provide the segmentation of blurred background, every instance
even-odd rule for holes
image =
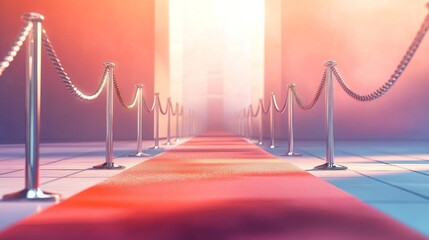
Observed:
[[[6,55],[22,25],[21,15],[27,12],[37,12],[46,16],[43,24],[65,68],[78,88],[85,92],[92,92],[100,81],[103,71],[103,62],[114,61],[120,87],[128,102],[133,97],[135,84],[143,83],[145,99],[151,104],[154,92],[159,92],[163,103],[170,97],[202,117],[207,128],[213,130],[222,129],[233,120],[236,112],[275,91],[278,100],[284,101],[288,83],[296,83],[298,91],[305,101],[311,101],[319,84],[326,60],[335,60],[341,73],[351,88],[362,93],[372,92],[389,78],[413,39],[428,11],[425,0],[360,0],[121,0],[61,0],[0,0],[0,58]],[[424,39],[420,48],[401,78],[391,91],[379,100],[368,103],[360,103],[347,96],[336,83],[335,98],[335,134],[338,139],[382,139],[387,140],[410,139],[429,139],[429,83],[428,75],[429,39]],[[105,94],[93,102],[83,103],[75,100],[66,90],[44,52],[42,70],[42,141],[91,141],[104,139],[105,125]],[[25,52],[24,47],[0,79],[0,142],[7,143],[23,142],[25,134]],[[297,139],[324,139],[324,97],[314,109],[306,113],[296,108],[295,133]],[[135,139],[136,111],[124,111],[115,99],[115,139]],[[286,114],[276,117],[277,138],[286,138]],[[153,116],[144,114],[144,136],[147,140],[153,136]]]

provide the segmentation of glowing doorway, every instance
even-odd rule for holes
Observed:
[[[198,112],[206,124],[207,129],[222,129],[236,112],[263,96],[264,56],[264,0],[170,0],[170,72],[171,96],[182,99],[185,106]]]

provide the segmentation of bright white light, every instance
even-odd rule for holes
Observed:
[[[182,72],[177,69],[178,64],[177,56],[171,56],[170,59],[176,59],[175,72],[183,75],[183,100],[185,104],[202,112],[208,111],[207,107],[208,97],[223,98],[224,114],[219,114],[221,119],[223,115],[227,119],[242,108],[251,104],[253,99],[261,98],[263,91],[264,57],[264,8],[265,0],[169,0],[173,2],[177,1],[181,3],[182,12],[170,15],[170,26],[182,24],[182,34],[170,30],[170,39],[177,39],[170,46],[171,53],[181,53],[181,61]],[[208,90],[212,85],[222,89],[217,96],[209,96]],[[179,5],[169,3],[172,8]],[[180,38],[183,45],[178,44]],[[183,46],[182,51],[176,49]],[[175,76],[176,81],[181,77]],[[177,11],[177,9],[170,9],[170,11]]]

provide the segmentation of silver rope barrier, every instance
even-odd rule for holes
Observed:
[[[334,131],[333,127],[334,115],[334,87],[332,67],[335,67],[336,63],[333,61],[328,61],[325,63],[326,69],[326,79],[327,77],[326,85],[326,89],[325,91],[326,95],[325,99],[326,107],[326,163],[315,167],[315,169],[324,170],[346,170],[347,167],[335,164],[334,161]]]
[[[117,81],[116,75],[113,71],[113,84],[116,95],[120,104],[124,109],[129,111],[130,110],[134,108],[138,101],[138,97],[139,85],[136,85],[136,88],[134,96],[132,101],[131,104],[126,104],[123,98],[119,87]]]
[[[246,137],[246,127],[245,122],[246,112],[245,108],[243,108],[240,118],[241,134],[241,136]]]
[[[137,91],[137,139],[137,149],[136,153],[128,155],[131,157],[146,157],[151,155],[146,153],[143,150],[142,142],[143,138],[143,86],[142,84],[138,84],[136,85]]]
[[[263,143],[263,109],[262,111],[263,104],[263,100],[261,99],[259,99],[259,103],[258,105],[260,110],[259,119],[258,130],[259,138],[258,145],[262,145]]]
[[[167,142],[163,145],[167,145],[168,146],[172,144],[171,141],[171,116],[172,112],[171,99],[172,98],[168,97],[167,102],[167,134]]]
[[[114,86],[114,70],[115,64],[112,62],[107,62],[103,65],[109,69],[109,75],[108,80],[106,86],[106,140],[106,153],[105,162],[98,165],[92,167],[95,169],[120,169],[125,167],[114,163],[113,160],[114,156],[113,155],[113,108]]]
[[[249,105],[248,110],[248,122],[247,120],[249,131],[249,137],[248,137],[251,141],[253,137],[253,121],[252,112],[251,112],[252,110],[251,105]]]
[[[288,104],[288,95],[286,96],[285,101],[282,107],[283,108],[279,108],[279,106],[276,99],[275,95],[272,95],[272,97],[273,105],[276,111],[281,114],[284,113],[287,108]]]
[[[247,137],[250,141],[252,137],[252,123],[251,125],[252,121],[251,112],[250,106],[249,108],[247,108],[246,118],[245,122],[247,127]]]
[[[283,156],[299,156],[303,155],[294,151],[294,102],[293,89],[295,88],[296,84],[289,84],[288,87],[287,103],[288,113],[288,142],[289,140],[288,148],[288,152],[287,152],[281,155]]]
[[[26,120],[25,165],[25,188],[18,192],[4,195],[2,200],[16,200],[20,199],[35,200],[51,200],[58,201],[60,197],[60,194],[46,192],[40,189],[39,184],[39,160],[40,138],[40,109],[41,73],[41,54],[42,32],[42,21],[45,19],[43,15],[35,13],[27,13],[22,16],[23,20],[27,22],[31,22],[32,28],[28,36],[29,36],[27,43],[26,90]]]
[[[113,92],[115,90],[119,101],[126,110],[130,110],[136,105],[138,105],[138,110],[137,153],[142,156],[141,146],[142,132],[142,104],[148,112],[152,112],[157,105],[159,108],[159,98],[157,95],[151,110],[147,106],[145,100],[142,95],[142,85],[138,85],[132,103],[128,105],[125,103],[119,89],[114,71],[115,64],[111,62],[105,63],[103,76],[95,92],[89,95],[83,93],[75,87],[69,76],[65,71],[58,57],[46,32],[42,27],[43,15],[36,13],[28,13],[21,16],[25,23],[18,36],[7,55],[0,64],[0,76],[6,70],[17,54],[26,39],[27,41],[26,96],[26,135],[25,150],[26,154],[25,175],[25,188],[19,192],[3,195],[4,200],[26,199],[31,200],[59,200],[60,194],[45,192],[39,188],[39,165],[40,133],[40,100],[41,78],[41,49],[43,44],[48,55],[57,72],[68,90],[76,99],[87,101],[97,99],[106,85],[106,159],[104,163],[94,166],[97,169],[116,169],[125,167],[113,163]],[[173,110],[170,101],[169,106],[169,110]],[[160,107],[157,112],[162,110]]]
[[[325,70],[322,76],[322,78],[319,85],[315,95],[314,96],[312,101],[308,104],[304,104],[297,92],[295,86],[293,89],[292,87],[292,92],[295,98],[297,105],[303,110],[310,110],[315,106],[319,99],[323,91],[324,85],[325,87],[326,77],[326,70]]]
[[[330,69],[342,88],[348,95],[358,101],[366,102],[375,100],[379,98],[389,91],[394,84],[395,84],[407,67],[409,63],[413,57],[421,43],[429,28],[429,13],[425,19],[408,49],[398,65],[391,76],[383,85],[373,92],[365,95],[359,94],[352,90],[346,83],[338,71],[334,64]],[[427,6],[429,9],[429,4]]]
[[[149,108],[144,97],[144,96],[142,97],[143,105],[145,109],[148,113],[152,113],[155,109],[157,103],[156,98],[156,96],[154,99],[152,103],[152,104],[151,108]]]
[[[259,114],[260,110],[260,106],[258,103],[258,106],[255,112],[253,109],[253,105],[251,103],[249,107],[250,115],[250,120],[251,132],[252,130],[251,135],[252,138],[254,136],[253,129],[253,118],[257,118]]]
[[[189,110],[189,119],[188,117],[189,121],[188,122],[189,136],[193,136],[195,131],[194,126],[195,119],[194,118],[194,114],[193,110]]]
[[[270,148],[275,148],[274,143],[274,137],[275,139],[274,132],[274,110],[279,113],[281,114],[284,113],[284,112],[288,106],[288,103],[289,95],[287,96],[286,97],[282,107],[280,109],[276,99],[276,95],[273,93],[271,93],[271,99],[272,105],[270,113],[270,121],[271,139],[271,144]]]
[[[159,120],[160,122],[159,115],[161,110],[159,97],[159,93],[158,92],[154,94],[155,96],[154,102],[155,110],[155,131],[154,146],[150,148],[152,149],[159,149]]]
[[[12,45],[11,49],[10,50],[2,62],[0,62],[0,76],[1,76],[3,72],[7,69],[11,62],[13,61],[15,56],[16,56],[31,30],[33,26],[33,22],[31,21],[26,21],[20,32]]]
[[[272,92],[270,93],[271,95],[269,108],[269,112],[270,128],[270,140],[271,142],[269,147],[272,148],[270,149],[276,148],[275,143],[275,138],[274,123],[275,125],[274,113],[275,107],[273,106],[274,104],[273,100],[275,94]]]
[[[95,100],[101,93],[109,77],[109,68],[105,67],[102,79],[99,84],[96,90],[93,94],[85,94],[75,87],[71,79],[67,73],[64,69],[51,43],[45,30],[43,30],[42,35],[43,44],[52,63],[55,69],[59,75],[65,85],[67,89],[76,99],[84,101],[88,101]]]
[[[190,109],[188,110],[187,125],[187,135],[188,137],[192,136],[192,121],[193,123],[192,110]]]
[[[179,127],[180,123],[179,122],[180,114],[179,110],[180,111],[178,102],[177,101],[175,105],[176,109],[176,113],[175,117],[176,123],[176,128],[175,141],[176,143],[180,142],[180,136],[179,129],[180,131]]]
[[[243,115],[242,119],[243,131],[243,137],[248,138],[248,125],[247,121],[248,117],[248,111],[247,113],[246,108],[243,108]]]
[[[189,120],[190,127],[189,125],[190,129],[190,136],[194,136],[195,134],[195,115],[193,110],[190,110],[190,122]]]
[[[181,129],[182,129],[181,133],[181,137],[186,138],[187,136],[186,122],[187,120],[186,116],[186,112],[183,108],[183,107],[182,105],[181,111],[182,121],[182,125]]]

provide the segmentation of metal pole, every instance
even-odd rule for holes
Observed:
[[[271,103],[269,115],[270,119],[270,133],[271,143],[270,148],[275,148],[274,141],[274,109],[273,96],[275,95],[272,91],[271,94],[271,100],[270,98]]]
[[[248,139],[251,140],[252,138],[252,124],[251,126],[252,120],[251,110],[249,107],[248,111],[248,115],[246,119],[246,123],[248,130]]]
[[[262,106],[260,106],[259,117],[259,138],[258,145],[262,145],[263,143],[263,113]],[[260,99],[259,102],[259,104],[263,105],[260,103],[262,103],[262,99]]]
[[[26,141],[25,150],[26,154],[25,177],[25,189],[21,190],[21,191],[9,194],[3,196],[3,200],[16,200],[20,199],[35,200],[59,200],[60,194],[45,192],[39,188],[39,165],[40,131],[40,113],[41,73],[41,40],[42,26],[41,22],[44,20],[44,16],[36,13],[28,13],[22,16],[23,20],[28,22],[32,22],[33,26],[27,41],[27,53],[26,76]]]
[[[293,94],[292,90],[297,85],[293,84],[289,84],[288,87],[288,97],[287,102],[288,106],[288,137],[289,141],[288,152],[284,154],[281,155],[283,156],[301,156],[301,154],[294,151],[294,107]]]
[[[192,136],[191,135],[191,127],[192,121],[191,114],[191,110],[188,111],[187,121],[187,125],[186,130],[187,128],[186,132],[188,137]]]
[[[106,156],[105,163],[100,164],[92,167],[98,169],[117,169],[124,168],[124,166],[118,165],[113,162],[113,157],[114,159],[113,152],[113,105],[114,87],[113,76],[115,64],[112,62],[105,62],[104,67],[109,69],[109,77],[106,86],[106,125]]]
[[[334,162],[334,134],[333,130],[334,110],[334,99],[333,101],[334,95],[333,74],[331,68],[336,66],[336,63],[333,61],[328,61],[325,63],[326,69],[326,95],[325,99],[326,103],[326,163],[315,167],[315,169],[326,170],[344,170],[348,167],[337,165]]]
[[[182,119],[181,124],[182,128],[181,126],[181,136],[182,138],[186,138],[186,121],[185,112],[183,108],[183,105],[181,108],[182,117],[180,118]]]
[[[133,157],[144,157],[151,156],[143,151],[142,141],[143,135],[143,108],[142,104],[143,90],[143,86],[142,84],[138,84],[136,85],[137,89],[137,137],[137,150],[135,154],[131,154],[128,156]]]
[[[179,105],[176,101],[176,137],[175,142],[180,142],[179,129],[179,111],[180,113],[179,106]]]
[[[193,136],[193,128],[194,124],[193,111],[190,110],[189,113],[189,120],[188,125],[189,123],[188,129],[189,129],[188,131],[190,136]]]
[[[241,113],[238,118],[238,124],[239,122],[238,129],[240,132],[240,136],[243,137],[244,137],[244,129],[243,125],[244,111],[241,111]]]
[[[154,149],[159,149],[159,115],[160,111],[159,100],[159,93],[155,93],[155,97],[154,101],[156,101],[155,110],[155,137],[154,142],[155,142],[153,147],[151,148]]]
[[[171,99],[172,98],[168,97],[167,102],[167,143],[166,141],[165,145],[171,145],[170,136],[171,132]]]
[[[196,116],[195,112],[192,113],[193,119],[193,129],[192,127],[193,131],[193,132],[194,137],[197,133],[197,124],[198,126],[197,119],[197,114]]]

